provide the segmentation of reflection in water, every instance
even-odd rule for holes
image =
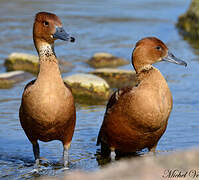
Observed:
[[[130,0],[106,1],[80,0],[74,1],[70,0],[50,1],[46,2],[41,0],[33,1],[20,0],[16,1],[12,0],[9,1],[1,0],[0,5],[1,9],[0,14],[0,71],[4,72],[3,60],[12,52],[22,52],[36,54],[32,39],[32,26],[34,14],[39,11],[48,11],[56,13],[63,20],[64,28],[76,37],[77,41],[75,44],[68,44],[58,41],[55,51],[62,59],[72,63],[75,66],[70,73],[64,73],[63,76],[79,72],[85,72],[93,70],[88,66],[84,64],[84,60],[90,58],[94,53],[105,51],[124,58],[130,60],[132,51],[136,41],[145,36],[156,36],[164,41],[173,52],[178,56],[187,61],[188,65],[186,69],[173,65],[164,63],[156,64],[167,79],[173,95],[174,105],[166,132],[160,141],[157,148],[160,153],[164,153],[178,149],[182,149],[198,145],[199,138],[198,133],[199,121],[198,123],[199,91],[198,53],[194,54],[192,48],[179,35],[175,25],[178,16],[184,12],[189,5],[189,1],[185,0],[164,0],[160,1],[150,0]],[[35,177],[46,175],[54,176],[61,176],[63,173],[58,159],[62,158],[62,144],[58,141],[54,141],[46,143],[40,142],[41,152],[41,156],[46,158],[49,162],[43,162],[39,174],[34,172],[34,162],[31,145],[27,139],[20,125],[18,117],[18,111],[23,88],[28,81],[17,84],[14,88],[0,91],[0,178],[9,179],[29,179]],[[77,104],[77,124],[70,150],[70,169],[80,169],[89,171],[97,169],[107,161],[100,158],[96,144],[97,135],[104,116],[105,105],[93,106],[85,106]],[[121,68],[132,70],[132,65],[127,65]]]
[[[129,153],[121,154],[121,153],[116,155],[115,160],[116,161],[123,159],[132,158],[142,157],[143,155],[147,155],[147,154],[146,150],[142,150],[144,151],[133,153]],[[96,155],[96,159],[98,163],[99,166],[104,166],[111,162],[111,158],[110,158],[109,154],[105,155],[107,154],[103,154],[103,156],[98,148]]]

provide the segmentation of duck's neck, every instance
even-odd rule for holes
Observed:
[[[142,82],[142,84],[145,83],[149,83],[154,87],[160,88],[160,86],[163,86],[169,88],[166,86],[168,86],[166,81],[165,79],[159,70],[151,65],[150,69],[149,67],[144,69],[138,73],[137,72],[137,76],[138,84]]]
[[[146,66],[148,67],[144,67],[141,69],[138,70],[140,71],[136,70],[137,80],[140,82],[145,79],[147,79],[148,75],[149,77],[150,75],[151,74],[154,67],[152,66]]]
[[[45,61],[53,61],[57,63],[56,54],[55,56],[54,48],[54,44],[43,43],[41,42],[37,47],[37,51],[39,56],[40,62]]]
[[[140,69],[136,68],[136,72],[137,74],[141,74],[141,73],[149,71],[155,68],[151,65],[149,64],[147,65],[145,65],[139,68]]]
[[[40,67],[38,77],[37,79],[40,80],[53,81],[57,80],[61,80],[62,81],[60,72],[57,58],[56,57],[54,50],[54,46],[53,44],[41,43],[37,46],[37,49],[39,57],[39,63]]]

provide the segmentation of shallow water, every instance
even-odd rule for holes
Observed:
[[[39,11],[50,11],[56,13],[62,19],[65,29],[76,37],[76,43],[72,44],[67,44],[60,41],[56,43],[56,50],[57,56],[66,61],[71,62],[75,65],[71,72],[62,76],[79,72],[87,72],[93,70],[85,64],[84,60],[91,56],[96,52],[106,51],[125,58],[130,61],[132,50],[137,40],[146,36],[156,36],[164,41],[175,55],[187,61],[188,67],[186,68],[172,64],[164,63],[160,63],[155,66],[159,68],[166,78],[173,95],[174,105],[169,121],[167,130],[159,142],[157,150],[163,152],[181,150],[193,147],[198,146],[199,138],[198,134],[199,124],[198,120],[199,114],[199,103],[198,99],[199,95],[199,83],[198,79],[199,75],[199,50],[195,49],[184,40],[179,34],[175,26],[178,16],[187,10],[190,1],[184,0],[163,0],[159,1],[153,0],[121,0],[109,1],[78,0],[74,1],[70,0],[51,1],[41,0],[28,1],[22,0],[8,0],[10,1],[0,0],[0,73],[5,71],[3,64],[5,58],[12,52],[23,52],[36,54],[32,41],[32,26],[34,14]],[[0,178],[9,179],[30,179],[39,175],[32,172],[34,163],[33,158],[32,147],[25,135],[20,125],[18,117],[18,111],[23,88],[28,81],[17,84],[13,89],[0,90]],[[70,151],[70,157],[71,161],[70,170],[80,169],[90,171],[100,168],[95,156],[97,148],[95,145],[96,139],[103,117],[105,106],[89,106],[77,105],[77,124]],[[43,166],[42,175],[54,175],[59,176],[63,174],[57,161],[61,158],[62,150],[61,142],[55,141],[48,143],[44,143],[40,142],[41,156],[47,158],[50,162],[47,167]],[[132,69],[132,65],[127,65],[121,68],[128,69]]]

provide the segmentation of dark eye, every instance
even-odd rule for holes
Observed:
[[[43,22],[44,26],[48,26],[49,24],[49,22],[45,21]]]
[[[157,50],[161,50],[163,49],[159,46],[157,46],[156,48]]]

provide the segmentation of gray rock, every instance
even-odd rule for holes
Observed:
[[[120,88],[128,86],[132,86],[136,85],[137,82],[136,75],[135,71],[127,70],[118,69],[110,68],[99,68],[101,69],[97,69],[94,71],[90,73],[101,77],[107,81],[110,86],[110,87],[115,88]]]
[[[13,72],[0,73],[0,88],[2,89],[9,88],[13,87],[14,84],[30,78],[32,77],[32,75],[26,72],[22,71],[11,71]]]
[[[7,69],[7,71],[21,70],[29,72],[35,74],[37,74],[39,70],[39,60],[38,56],[33,55],[24,53],[11,53],[5,61],[5,63],[4,63]],[[61,68],[60,67],[61,72],[68,72],[74,66],[71,63],[62,61],[59,61]]]
[[[76,102],[87,104],[99,104],[103,103],[109,98],[110,92],[109,86],[105,80],[97,76],[89,74],[84,74],[78,73],[80,74],[76,74],[63,78],[66,83],[72,88],[73,95],[75,96]]]
[[[118,161],[113,164],[106,166],[95,172],[81,172],[79,171],[69,173],[71,174],[66,174],[63,180],[94,180],[92,179],[99,180],[165,180],[170,179],[174,180],[183,179],[190,180],[199,178],[199,173],[198,169],[199,165],[199,150],[191,150],[186,152],[178,152],[167,155],[153,156],[146,156],[138,158],[139,157],[130,159]],[[46,180],[52,178],[43,178]]]
[[[199,39],[199,7],[199,1],[197,0],[192,0],[192,1],[189,8],[186,13],[180,16],[178,20],[177,27],[182,31],[180,32],[184,32],[183,35],[184,35],[191,38],[192,39]]]
[[[129,61],[125,60],[126,59],[116,57],[111,54],[107,53],[97,53],[92,56],[94,57],[92,57],[87,61],[86,62],[91,66],[95,68],[111,67],[115,67],[124,65],[129,64]]]

